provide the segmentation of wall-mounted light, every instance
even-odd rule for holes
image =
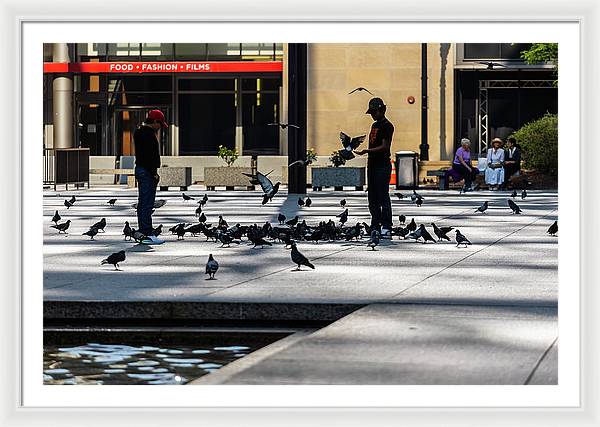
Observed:
[[[415,103],[415,99],[414,96],[408,96],[407,98],[407,102],[412,105],[413,104]]]

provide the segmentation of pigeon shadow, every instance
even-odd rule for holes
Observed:
[[[127,252],[153,252],[154,250],[154,248],[148,245],[139,243],[127,250]]]

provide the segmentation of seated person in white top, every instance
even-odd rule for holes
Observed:
[[[505,152],[502,148],[503,142],[500,138],[494,138],[492,141],[492,148],[488,149],[487,156],[487,167],[485,171],[485,181],[491,190],[497,190],[504,182],[504,172],[503,165]]]

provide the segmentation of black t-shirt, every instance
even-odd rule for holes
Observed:
[[[157,138],[153,129],[147,126],[142,125],[134,132],[134,139],[136,159],[135,162],[136,166],[143,167],[147,169],[154,175],[160,166],[160,157],[159,144]]]
[[[391,142],[394,130],[394,126],[392,124],[387,118],[384,118],[379,121],[375,121],[372,125],[369,137],[369,148],[377,147],[381,145],[384,139],[388,140],[391,148]],[[368,166],[385,166],[390,164],[390,151],[389,150],[382,152],[368,154]]]

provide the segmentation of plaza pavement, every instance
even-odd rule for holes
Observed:
[[[122,230],[125,219],[138,226],[131,204],[136,201],[136,190],[114,186],[87,190],[44,192],[44,312],[66,310],[85,314],[85,305],[99,304],[104,308],[125,304],[135,312],[137,303],[150,318],[158,313],[145,304],[164,304],[165,317],[186,306],[197,313],[212,306],[213,314],[225,312],[265,319],[337,320],[313,333],[305,334],[287,346],[268,346],[257,364],[239,361],[200,379],[196,383],[287,384],[557,384],[557,351],[558,239],[545,233],[558,214],[557,191],[531,191],[525,200],[516,199],[524,213],[513,216],[506,202],[509,193],[484,191],[460,195],[455,191],[420,190],[425,198],[422,208],[392,196],[395,226],[401,213],[425,225],[434,234],[429,222],[457,227],[474,245],[458,249],[453,242],[423,244],[395,239],[371,251],[363,242],[298,242],[298,249],[314,263],[316,270],[294,271],[289,252],[280,244],[255,250],[245,243],[223,248],[201,236],[178,241],[167,229],[178,222],[196,222],[194,201],[184,202],[179,191],[158,192],[157,197],[167,199],[167,204],[154,212],[155,225],[163,223],[164,245],[149,247],[123,241]],[[267,206],[261,206],[260,192],[238,191],[207,192],[195,185],[185,193],[198,198],[207,193],[210,198],[203,212],[214,225],[221,214],[230,225],[275,222],[280,211],[290,218],[297,214],[310,225],[333,217],[342,211],[338,201],[345,197],[350,214],[348,224],[369,220],[366,192],[309,192],[314,206],[299,209],[296,196],[282,191]],[[128,252],[120,272],[99,264],[104,257],[123,248]],[[66,237],[49,227],[54,210],[73,222]],[[205,281],[204,268],[209,252],[221,265],[214,281]],[[81,234],[104,216],[107,221],[106,233],[99,233],[93,241]],[[491,205],[485,215],[472,213],[486,199]],[[68,211],[62,202],[74,194],[78,200]],[[119,199],[113,208],[106,203],[112,197]]]

